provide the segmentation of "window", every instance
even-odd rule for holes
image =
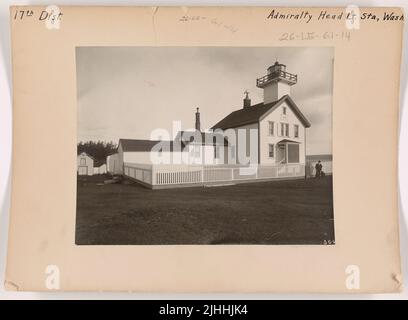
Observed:
[[[235,159],[236,157],[236,147],[235,145],[231,145],[231,150],[230,148],[231,155],[231,159]]]
[[[299,126],[298,125],[294,125],[294,137],[297,138],[299,137]]]
[[[280,136],[284,136],[289,137],[289,124],[287,123],[280,123]]]
[[[215,159],[219,159],[220,156],[219,147],[215,145],[214,148],[214,157]]]
[[[269,126],[268,131],[270,136],[273,136],[274,134],[274,122],[270,121],[269,122]]]
[[[274,156],[274,144],[269,144],[268,147],[269,145],[268,150],[269,158],[273,158]]]
[[[286,107],[282,107],[284,108],[282,109],[283,115],[286,115]]]
[[[81,158],[80,161],[80,165],[86,165],[86,158]]]
[[[196,158],[200,158],[201,156],[201,150],[200,145],[194,145],[194,157]]]

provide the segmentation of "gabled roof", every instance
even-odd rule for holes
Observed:
[[[172,141],[147,140],[132,139],[120,139],[119,141],[119,145],[117,146],[122,146],[122,150],[125,152],[150,152],[155,145],[159,143],[161,143],[168,142],[171,149],[167,151],[173,151],[174,147],[174,142]],[[182,142],[181,146],[182,150],[185,146]]]
[[[228,142],[223,134],[218,133],[214,132],[201,132],[196,130],[194,131],[179,131],[175,139],[175,141],[182,141],[186,144],[196,144],[199,142],[195,141],[194,142],[195,136],[196,134],[201,135],[201,139],[200,144],[203,145],[222,145],[227,146]],[[182,140],[183,138],[185,139],[189,137],[191,139],[188,141]]]
[[[80,152],[82,153],[77,154],[77,157],[82,156],[86,156],[92,159],[93,160],[95,160],[94,157],[93,157],[84,151]]]
[[[234,128],[245,125],[256,123],[264,117],[267,113],[271,112],[280,106],[285,101],[306,128],[310,127],[310,122],[306,118],[301,112],[295,103],[290,97],[289,95],[285,95],[278,100],[267,104],[261,103],[248,107],[237,110],[231,113],[212,127],[212,129],[220,129],[224,130],[230,128]]]

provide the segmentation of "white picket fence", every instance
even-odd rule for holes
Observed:
[[[125,163],[123,173],[124,171],[124,175],[138,181],[142,182],[146,184],[151,185],[153,184],[152,177],[152,165],[139,164]]]
[[[151,186],[181,185],[213,183],[225,183],[237,181],[280,178],[305,177],[305,166],[302,164],[295,164],[243,166],[233,165],[213,165],[209,166],[195,165],[153,165],[126,163],[124,165],[124,175],[133,179],[144,183]]]

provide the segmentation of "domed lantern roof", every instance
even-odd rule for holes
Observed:
[[[268,74],[270,74],[277,71],[285,71],[286,69],[286,65],[282,64],[277,61],[274,64],[267,69]]]

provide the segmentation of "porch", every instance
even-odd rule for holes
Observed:
[[[286,179],[301,178],[305,177],[305,164],[299,164],[259,165],[244,166],[240,165],[212,165],[208,166],[198,165],[150,165],[144,164],[124,163],[124,176],[138,182],[151,189],[210,185],[246,183],[253,181],[257,181],[277,179]]]

